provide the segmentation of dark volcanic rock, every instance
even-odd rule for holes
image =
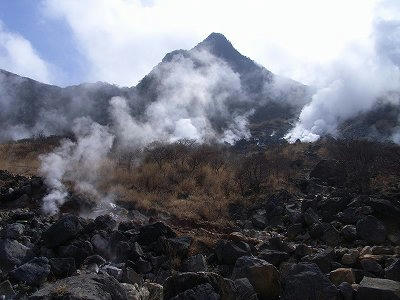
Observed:
[[[263,250],[263,251],[259,253],[258,257],[272,264],[276,267],[279,267],[280,264],[285,261],[289,259],[289,254],[285,252],[281,251],[269,250]]]
[[[46,246],[51,248],[62,245],[69,241],[73,239],[80,233],[83,228],[81,221],[78,216],[70,215],[66,215],[62,217],[47,230],[43,233],[42,237],[44,242]]]
[[[283,281],[283,289],[282,300],[301,300],[305,299],[314,300],[339,300],[339,293],[337,289],[321,271],[316,264],[304,263],[299,263],[290,267],[286,276]]]
[[[158,222],[150,224],[141,227],[139,231],[138,242],[143,245],[148,245],[158,240],[158,238],[162,236],[168,238],[175,238],[176,234],[170,227],[166,225],[162,222]]]
[[[51,268],[51,274],[57,278],[62,278],[70,276],[74,274],[76,270],[75,262],[74,258],[53,258],[49,260],[49,261]]]
[[[50,267],[48,259],[44,257],[38,257],[40,258],[35,258],[19,267],[11,272],[10,273],[11,278],[20,282],[25,283],[31,286],[38,286],[45,282],[50,272]]]
[[[196,255],[188,257],[183,263],[182,266],[183,271],[188,272],[203,272],[207,271],[207,266],[205,257],[201,254],[198,254]]]
[[[236,300],[256,300],[258,299],[257,294],[254,289],[250,282],[247,278],[240,278],[242,279],[237,279],[234,281],[236,290]]]
[[[357,237],[357,233],[356,228],[354,225],[346,225],[340,230],[341,234],[346,241],[350,242],[354,241]]]
[[[247,278],[250,282],[259,296],[259,300],[278,299],[281,289],[281,284],[279,276],[279,272],[277,271],[276,267],[269,263],[264,260],[256,258],[249,256],[244,256],[237,259],[233,270],[232,277],[234,279]]]
[[[380,244],[384,242],[386,238],[386,229],[384,225],[376,218],[373,216],[365,216],[365,217],[357,222],[356,227],[357,231],[357,235],[362,239],[368,242],[375,244]]]
[[[322,251],[314,254],[308,255],[302,258],[302,261],[307,262],[315,263],[324,273],[328,273],[332,270],[333,253],[332,249],[327,249],[329,250]]]
[[[236,260],[240,257],[251,254],[250,253],[250,246],[246,243],[242,241],[233,241],[221,240],[217,242],[215,249],[215,253],[217,257],[218,262],[221,264],[226,264],[230,265],[235,264]]]
[[[200,273],[183,273],[169,277],[164,284],[164,300],[175,299],[208,299],[205,295],[209,297],[217,297],[212,299],[217,299],[226,300],[235,299],[235,287],[233,281],[226,279],[215,273]],[[193,298],[183,298],[189,295]]]
[[[14,298],[16,294],[10,282],[10,281],[7,280],[1,283],[0,284],[0,296],[4,296],[6,300],[7,299],[14,299]]]
[[[364,277],[360,283],[357,292],[356,296],[356,300],[374,300],[381,299],[396,300],[400,299],[400,282],[384,279],[376,278]]]
[[[64,299],[73,299],[96,300],[123,300],[128,299],[125,291],[121,285],[111,276],[103,274],[81,274],[83,275],[74,276],[61,279],[55,282],[49,283],[33,294],[29,299],[55,299],[59,298]]]
[[[400,259],[397,259],[385,269],[385,277],[388,279],[396,281],[400,281]]]
[[[29,248],[14,240],[4,239],[0,239],[0,266],[2,270],[7,271],[11,270],[12,268],[21,264],[28,254]]]
[[[380,277],[383,273],[383,269],[382,267],[375,259],[371,258],[362,258],[360,262],[362,267],[365,271],[373,274]]]

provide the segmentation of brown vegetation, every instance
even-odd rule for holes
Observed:
[[[400,146],[364,141],[350,141],[322,140],[314,144],[304,143],[270,145],[264,149],[258,149],[253,146],[247,151],[239,151],[229,146],[214,144],[199,144],[189,140],[182,140],[171,144],[155,143],[140,151],[113,151],[102,165],[99,176],[98,189],[105,194],[112,193],[117,201],[133,204],[138,209],[150,212],[164,212],[180,220],[192,220],[226,227],[230,222],[230,208],[238,204],[243,208],[255,202],[267,199],[270,195],[284,189],[295,195],[300,193],[299,183],[305,180],[312,169],[321,159],[332,159],[340,163],[341,171],[345,179],[345,187],[357,193],[395,193],[400,190]],[[0,169],[5,169],[15,173],[35,175],[39,166],[38,155],[51,151],[59,142],[59,138],[24,141],[0,145]]]

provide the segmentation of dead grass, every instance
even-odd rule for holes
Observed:
[[[23,140],[16,142],[12,142],[0,144],[0,169],[9,171],[10,172],[27,176],[37,175],[40,166],[39,155],[51,152],[59,144],[60,138],[56,137],[51,137],[51,138],[32,140]]]

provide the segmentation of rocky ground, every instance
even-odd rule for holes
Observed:
[[[104,214],[97,210],[97,216],[81,217],[76,213],[82,206],[91,208],[92,203],[72,196],[61,214],[54,216],[42,215],[40,207],[46,188],[40,178],[14,175],[0,170],[0,280],[0,294],[6,299],[250,299],[400,299],[400,204],[395,199],[355,195],[343,189],[331,187],[329,183],[339,179],[340,175],[330,171],[322,162],[311,173],[311,178],[302,183],[304,197],[295,196],[283,191],[250,207],[231,207],[236,226],[223,231],[190,222],[183,224],[158,215],[146,216],[135,210],[126,208]],[[199,235],[208,236],[210,243],[199,242]]]

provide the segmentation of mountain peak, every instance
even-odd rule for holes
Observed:
[[[231,51],[236,51],[235,49],[229,40],[222,34],[213,32],[205,39],[196,46],[195,49],[207,49],[207,50],[212,52],[215,54],[228,51],[233,52]]]
[[[217,43],[225,43],[232,44],[229,41],[223,34],[214,32],[210,34],[204,41],[205,43],[205,41]]]
[[[231,66],[233,70],[241,74],[248,72],[260,71],[262,69],[257,65],[250,59],[237,51],[229,40],[222,34],[213,32],[208,37],[192,49],[197,50],[205,50],[217,57],[220,58],[226,62]]]

